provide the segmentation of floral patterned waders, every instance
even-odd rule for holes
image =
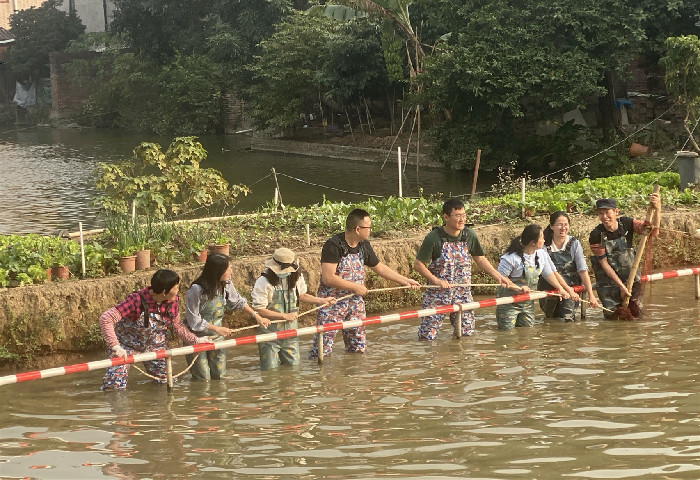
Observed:
[[[635,249],[627,246],[626,234],[616,239],[608,239],[604,231],[601,235],[601,245],[605,248],[608,263],[618,275],[621,280],[626,283],[634,263]],[[596,278],[596,289],[602,306],[610,310],[614,310],[622,304],[622,300],[619,288],[607,275],[603,270],[598,260],[593,256],[591,262]],[[635,275],[630,302],[630,309],[636,317],[641,307],[641,286],[639,272],[638,270]],[[605,319],[615,318],[616,314],[603,310]]]
[[[577,270],[576,262],[571,254],[571,248],[574,242],[573,237],[567,244],[564,250],[553,252],[551,250],[551,246],[547,247],[548,253],[558,272],[569,286],[581,285],[581,278]],[[579,302],[555,296],[549,296],[539,300],[540,307],[548,318],[554,318],[563,321],[576,321],[575,313],[578,308]],[[550,290],[552,286],[545,280],[540,278],[538,284],[538,290]]]
[[[469,254],[467,245],[464,241],[456,242],[448,242],[443,239],[442,247],[440,256],[431,262],[427,269],[440,279],[447,280],[451,283],[460,284],[471,284],[471,258]],[[433,308],[437,306],[466,303],[474,301],[469,287],[454,287],[446,289],[430,288],[425,291],[422,298],[422,308]],[[444,319],[444,315],[434,315],[424,317],[418,329],[418,338],[432,340],[436,338]],[[475,320],[473,311],[463,311],[461,324],[462,334],[467,336],[473,333]],[[454,326],[459,314],[453,312],[450,316],[450,322]]]
[[[323,308],[318,311],[316,325],[322,325],[330,323],[365,319],[365,304],[362,296],[356,295]],[[342,279],[356,283],[364,284],[364,263],[361,249],[358,253],[344,255],[339,262],[336,271],[337,275]],[[365,326],[342,330],[345,347],[348,352],[364,353],[367,345]],[[333,296],[338,298],[352,293],[346,290],[340,290],[326,286],[321,283],[316,296],[323,297]],[[323,332],[323,342],[324,356],[329,355],[332,351],[335,336],[337,331]],[[317,336],[315,335],[310,353],[310,358],[318,358]]]
[[[115,332],[120,344],[129,355],[153,351],[167,348],[167,337],[168,325],[172,320],[165,314],[149,312],[145,300],[141,296],[142,314],[136,321],[129,321],[125,320],[115,325]],[[127,385],[130,364],[108,367],[103,379],[103,390],[111,389],[124,390]],[[144,367],[149,374],[158,378],[158,383],[167,383],[165,359],[144,362]]]
[[[300,360],[299,343],[297,336],[292,338],[282,339],[260,343],[258,345],[261,370],[269,370],[277,368],[280,364],[293,365],[298,365]],[[287,289],[275,288],[271,303],[266,306],[266,309],[282,313],[299,312],[298,296],[296,288],[291,290]],[[267,328],[260,326],[259,330],[261,334],[293,329],[297,329],[297,320],[290,322],[271,323]]]
[[[503,305],[497,305],[496,310],[497,321],[499,330],[509,330],[517,326],[526,326],[530,327],[534,325],[535,316],[534,309],[534,300],[522,302]],[[523,265],[523,276],[516,278],[510,277],[514,284],[521,287],[526,285],[532,290],[536,289],[539,277],[542,269],[532,265]],[[497,297],[512,296],[515,292],[500,285],[497,290]]]
[[[199,380],[220,379],[226,374],[226,351],[222,349],[203,352],[197,354],[197,358],[192,366],[190,370],[193,378]],[[214,326],[222,326],[222,321],[225,310],[225,303],[226,301],[223,295],[216,295],[211,299],[206,301],[201,304],[199,313],[201,317]],[[207,336],[211,337],[212,342],[223,341],[224,337],[214,334],[209,331],[202,332],[192,332],[199,337]],[[185,356],[188,364],[192,363],[194,355],[190,354]]]

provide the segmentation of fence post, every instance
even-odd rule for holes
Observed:
[[[276,211],[278,204],[284,212],[285,207],[283,203],[276,173],[274,166],[271,170],[274,178],[275,184],[275,194],[274,201],[275,211]]]
[[[398,160],[397,158],[398,170],[398,197],[402,199],[402,162],[401,147],[397,147],[397,152]]]
[[[478,148],[475,163],[474,174],[471,193],[472,200],[476,192],[476,188],[478,175],[479,171],[481,150],[479,149]]]
[[[80,246],[81,256],[82,274],[83,279],[86,275],[86,266],[84,248],[84,242],[83,233],[82,222],[79,222],[79,230]]]

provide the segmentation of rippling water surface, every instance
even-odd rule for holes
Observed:
[[[172,138],[148,137],[114,131],[90,130],[86,131],[43,128],[30,128],[25,130],[0,132],[0,220],[0,234],[17,233],[53,233],[60,229],[78,231],[78,221],[87,229],[101,225],[90,202],[95,195],[93,172],[98,162],[110,163],[131,158],[132,149],[143,141],[157,142],[166,149]],[[220,135],[199,138],[209,155],[202,167],[218,169],[229,182],[251,185],[253,192],[238,203],[237,212],[250,211],[273,200],[274,182],[270,175],[272,167],[276,169],[284,203],[298,206],[319,203],[324,197],[334,201],[362,201],[368,197],[348,192],[377,195],[396,195],[398,191],[398,175],[396,165],[389,164],[382,170],[380,165],[316,157],[287,156],[282,154],[248,151],[249,142],[245,136]],[[417,196],[420,188],[426,195],[434,193],[464,193],[471,189],[471,176],[441,169],[421,169],[419,176],[410,165],[403,176],[403,193],[407,196]],[[488,177],[483,173],[479,176],[488,184]],[[209,212],[218,216],[222,212]]]
[[[52,479],[310,478],[529,479],[696,479],[700,478],[700,304],[695,301],[692,279],[680,278],[653,284],[646,320],[634,323],[603,321],[598,311],[585,322],[570,324],[543,322],[530,329],[497,332],[492,308],[478,313],[476,336],[455,341],[446,328],[434,343],[416,341],[416,321],[369,328],[369,352],[358,356],[336,351],[322,367],[305,359],[299,368],[259,373],[256,347],[246,346],[229,351],[228,377],[222,382],[196,383],[186,378],[176,385],[172,396],[134,371],[127,392],[100,393],[101,371],[0,387],[0,477]],[[310,338],[301,338],[302,351],[307,352]],[[185,361],[176,358],[175,371],[183,370]]]

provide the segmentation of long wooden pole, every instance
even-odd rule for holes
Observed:
[[[630,271],[626,284],[626,288],[631,294],[637,270],[638,269],[642,259],[647,241],[651,232],[648,234],[641,237],[632,268]],[[649,224],[652,220],[655,213],[659,218],[654,222],[660,222],[660,212],[650,205],[647,210],[646,221]],[[626,296],[622,301],[621,308],[628,308],[631,297],[630,296]],[[659,185],[654,185],[653,193],[658,194],[659,190]]]

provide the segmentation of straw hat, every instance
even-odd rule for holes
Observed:
[[[291,250],[287,248],[277,248],[273,254],[272,258],[266,261],[264,265],[277,274],[297,271],[298,266],[295,253]]]

